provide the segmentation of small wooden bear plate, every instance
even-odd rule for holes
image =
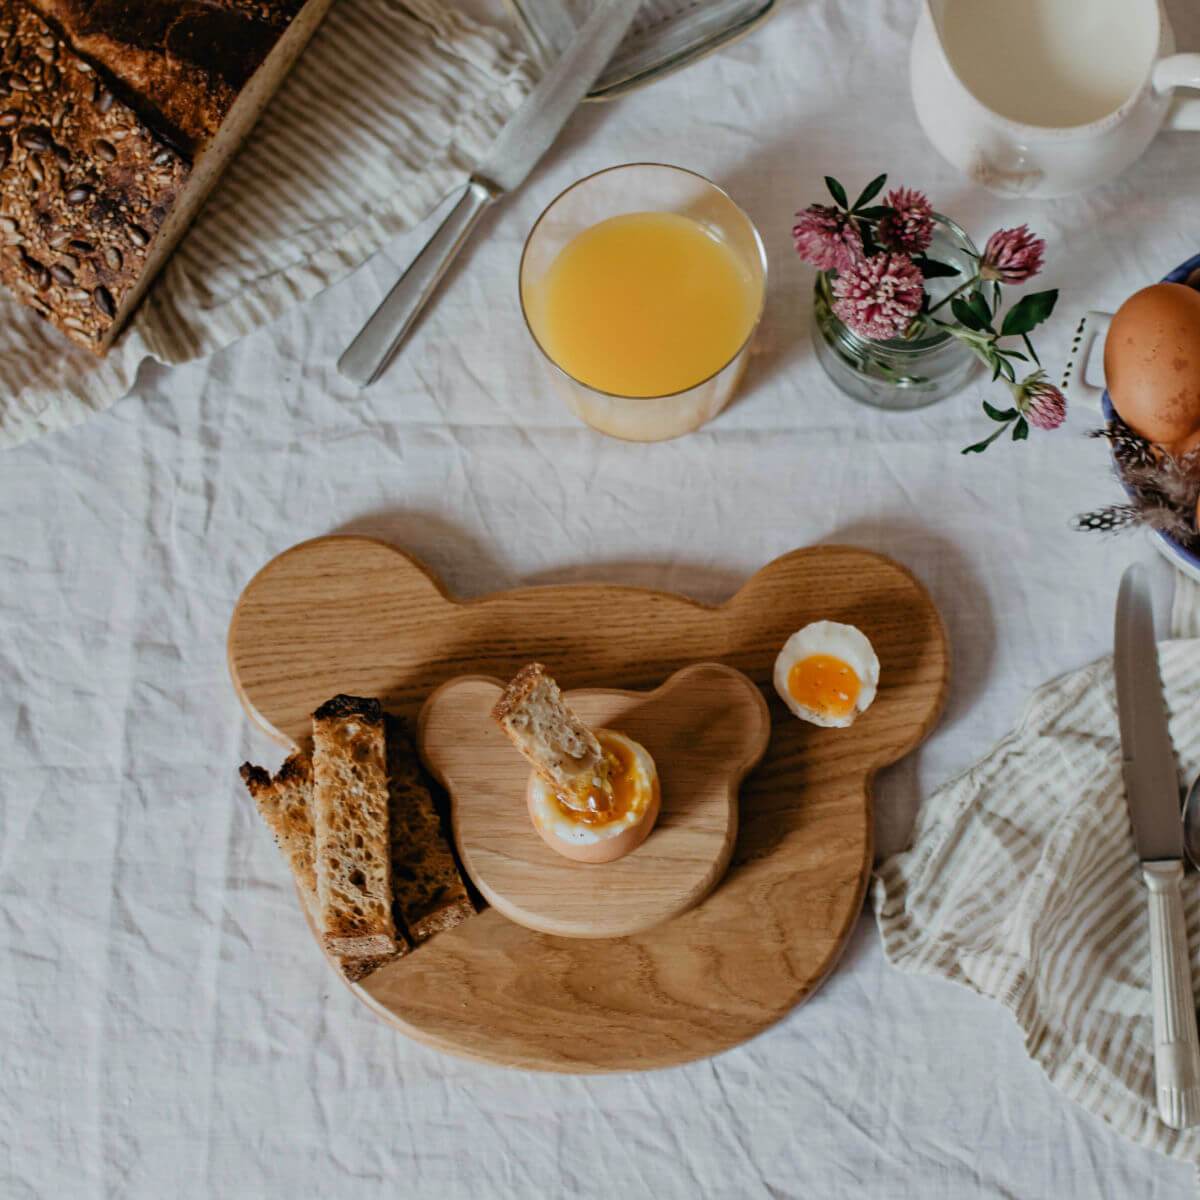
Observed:
[[[661,815],[646,841],[625,858],[606,864],[587,864],[569,860],[551,849],[534,830],[525,801],[530,768],[489,715],[504,687],[500,680],[477,677],[455,679],[436,690],[421,711],[419,733],[423,758],[450,793],[455,837],[465,867],[488,902],[511,920],[541,932],[565,937],[598,938],[635,934],[687,911],[709,894],[726,871],[738,831],[738,784],[765,753],[770,731],[770,715],[761,693],[742,672],[720,664],[699,664],[677,672],[654,692],[589,689],[569,693],[568,703],[589,726],[613,728],[640,743],[656,762],[662,797]]]

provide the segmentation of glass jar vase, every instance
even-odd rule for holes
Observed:
[[[831,273],[819,271],[814,288],[812,335],[816,355],[829,378],[840,390],[861,403],[888,410],[915,410],[958,393],[981,364],[967,345],[935,327],[916,328],[911,336],[879,341],[865,338],[849,329],[832,310]],[[932,304],[936,304],[975,273],[978,250],[962,228],[945,216],[935,214],[934,234],[927,253],[930,258],[959,268],[958,276],[929,279],[926,288]]]

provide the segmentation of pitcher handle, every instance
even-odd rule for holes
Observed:
[[[1152,85],[1155,92],[1161,95],[1166,94],[1177,88],[1187,88],[1200,89],[1200,53],[1180,53],[1161,59],[1155,66],[1152,78]],[[1181,97],[1175,99],[1169,111],[1163,128],[1167,130],[1200,131],[1200,97]]]
[[[1081,340],[1068,370],[1068,385],[1071,395],[1084,397],[1093,409],[1100,411],[1100,403],[1106,388],[1089,383],[1086,377],[1088,366],[1096,339],[1107,332],[1115,314],[1100,310],[1089,310],[1082,323]]]

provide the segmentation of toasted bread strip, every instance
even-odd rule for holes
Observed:
[[[266,770],[246,762],[240,767],[240,774],[260,814],[270,830],[278,847],[290,867],[305,907],[313,920],[317,920],[317,904],[314,862],[313,830],[310,809],[312,786],[311,762],[307,755],[297,752],[286,759],[273,779]]]
[[[399,949],[396,954],[374,958],[341,958],[337,959],[340,968],[345,978],[352,983],[359,982],[387,963],[391,962],[409,952],[410,948],[406,943],[399,943]]]
[[[539,775],[565,798],[581,798],[595,787],[602,787],[607,779],[608,767],[597,738],[566,704],[558,686],[542,664],[532,663],[520,670],[503,692],[493,710],[493,716],[521,754],[528,760]]]
[[[289,757],[273,778],[263,769],[247,762],[241,766],[240,773],[254,802],[291,869],[303,902],[314,928],[320,929],[314,866],[314,835],[311,817],[312,791],[312,762],[306,754],[296,753]],[[388,957],[359,959],[335,958],[348,981],[356,982],[386,963],[409,952],[408,941],[397,939],[398,953]]]
[[[438,932],[457,926],[475,911],[445,835],[413,743],[400,720],[390,716],[385,718],[389,783],[391,850],[395,915],[417,945]]]
[[[344,958],[375,958],[396,954],[397,932],[393,919],[386,758],[383,716],[378,700],[338,695],[313,713],[313,741],[315,864],[320,926],[328,951]]]

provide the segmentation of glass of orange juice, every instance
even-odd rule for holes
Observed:
[[[566,188],[542,213],[527,239],[520,266],[520,294],[525,321],[571,411],[597,431],[631,441],[663,441],[697,429],[729,404],[743,372],[764,305],[767,267],[763,243],[751,220],[721,188],[694,172],[662,164],[627,164],[600,171]]]

